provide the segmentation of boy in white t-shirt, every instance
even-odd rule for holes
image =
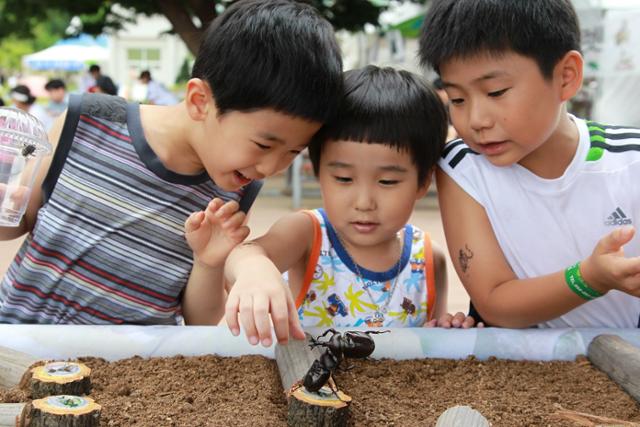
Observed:
[[[633,228],[640,215],[640,130],[587,122],[569,115],[566,104],[582,85],[583,61],[580,51],[580,32],[577,17],[569,0],[435,0],[427,13],[420,42],[420,61],[438,71],[449,97],[452,122],[462,140],[451,142],[445,149],[437,175],[438,192],[449,250],[457,271],[480,315],[490,324],[507,327],[549,326],[556,327],[637,327],[640,310],[640,242]]]

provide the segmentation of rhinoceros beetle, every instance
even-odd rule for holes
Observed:
[[[365,358],[372,354],[375,348],[375,343],[370,335],[385,333],[391,331],[349,331],[342,333],[338,332],[334,329],[329,329],[315,339],[311,338],[310,347],[313,348],[319,346],[324,347],[322,353],[314,362],[306,374],[303,380],[303,384],[308,391],[313,392],[319,391],[328,381],[332,373],[340,367],[340,365],[345,358]],[[328,341],[319,341],[319,339],[328,335],[330,333],[332,334]],[[333,390],[334,394],[337,392]]]

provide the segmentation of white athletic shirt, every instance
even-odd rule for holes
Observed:
[[[518,278],[522,279],[540,276],[563,270],[590,255],[599,240],[618,226],[626,224],[640,226],[640,130],[626,127],[601,125],[572,117],[580,132],[579,146],[571,163],[563,175],[556,179],[543,179],[518,164],[506,167],[494,167],[485,157],[474,152],[460,139],[448,144],[439,165],[455,182],[485,209],[498,242],[508,263]],[[584,304],[558,318],[542,323],[539,327],[599,327],[634,328],[639,326],[640,299],[618,291],[610,291],[604,296]],[[625,254],[630,257],[640,255],[640,232],[625,247]]]

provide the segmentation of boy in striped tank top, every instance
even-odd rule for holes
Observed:
[[[457,272],[479,313],[492,325],[507,327],[589,327],[638,328],[640,313],[640,240],[633,229],[640,217],[640,130],[628,127],[603,125],[570,116],[566,106],[582,85],[583,69],[578,18],[570,0],[433,0],[426,15],[420,43],[421,62],[435,69],[440,75],[449,98],[452,123],[461,139],[446,146],[436,175],[447,244]]]
[[[11,239],[28,234],[0,286],[0,322],[27,323],[181,324],[183,316],[187,323],[216,323],[223,314],[224,290],[208,282],[198,282],[198,276],[220,274],[226,254],[249,233],[241,224],[260,180],[287,167],[326,120],[334,113],[342,86],[342,67],[339,49],[331,25],[311,6],[288,0],[241,0],[229,6],[209,27],[200,46],[184,101],[174,106],[133,105],[120,98],[102,94],[73,98],[67,113],[60,118],[49,136],[56,152],[38,175],[25,217],[19,227],[0,229],[0,239]],[[198,228],[197,238],[185,239],[184,223],[193,212],[193,229],[208,215],[217,211],[236,230],[230,238],[213,233],[205,224]],[[194,267],[193,252],[205,241],[209,248],[206,262],[197,261]]]
[[[297,212],[280,219],[264,236],[234,249],[227,260],[225,273],[232,286],[226,306],[226,321],[234,335],[239,333],[238,313],[244,330],[251,344],[271,345],[271,316],[277,339],[281,342],[287,341],[290,333],[297,338],[303,337],[301,327],[420,327],[426,325],[472,327],[475,321],[459,312],[455,317],[446,313],[447,289],[445,256],[441,249],[431,242],[427,233],[407,223],[416,203],[428,190],[434,166],[440,155],[447,132],[447,120],[444,106],[435,92],[419,77],[406,71],[370,66],[345,73],[345,94],[336,118],[326,124],[314,138],[309,147],[310,157],[320,184],[324,208],[308,212]],[[284,281],[281,272],[288,272],[288,287]]]

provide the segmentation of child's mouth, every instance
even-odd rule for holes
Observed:
[[[244,175],[238,171],[237,170],[233,172],[238,181],[242,186],[246,185],[252,181],[253,180],[249,178]]]
[[[361,233],[369,233],[373,231],[374,231],[378,224],[373,222],[353,222],[352,224],[353,226],[356,230],[357,231]]]

